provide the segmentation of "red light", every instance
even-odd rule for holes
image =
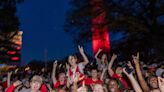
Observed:
[[[7,54],[12,54],[10,55],[16,54],[16,51],[7,51]]]
[[[16,61],[20,59],[19,57],[12,57],[11,60]]]
[[[16,47],[16,50],[20,50],[22,48],[20,47]]]

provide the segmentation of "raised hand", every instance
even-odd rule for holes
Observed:
[[[79,52],[82,54],[83,52],[84,54],[84,50],[82,46],[78,45]]]
[[[53,68],[56,68],[57,66],[57,60],[55,60],[55,62],[53,64]]]
[[[139,64],[139,52],[137,52],[137,56],[133,55],[132,56],[134,64],[137,65]]]
[[[158,81],[159,87],[161,92],[164,92],[164,78],[158,77]]]
[[[22,84],[23,83],[19,80],[18,80],[14,82],[13,85],[15,87],[16,87]]]
[[[114,60],[118,57],[117,56],[116,54],[113,54],[111,59]]]
[[[10,76],[12,75],[12,74],[12,71],[7,73],[9,77]]]
[[[98,53],[100,53],[102,50],[103,49],[98,49]]]

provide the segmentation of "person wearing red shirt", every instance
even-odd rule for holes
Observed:
[[[85,81],[85,85],[91,85],[98,84],[102,84],[103,82],[103,80],[99,78],[98,77],[98,70],[96,68],[92,68],[94,69],[91,69],[91,78],[86,78]]]
[[[112,66],[114,62],[117,57],[116,53],[115,55],[114,53],[113,55],[108,66],[108,71],[109,75],[113,78],[115,78],[121,81],[121,82],[125,88],[125,89],[129,89],[130,88],[127,82],[123,77],[122,72],[123,74],[123,68],[121,66],[117,66],[117,67],[115,71],[112,69]]]
[[[75,74],[77,73],[81,74],[80,75],[79,81],[82,81],[85,77],[83,73],[84,73],[83,70],[85,66],[86,65],[87,65],[89,61],[87,57],[84,52],[83,47],[79,46],[78,47],[79,51],[82,56],[84,61],[80,63],[78,63],[78,59],[76,55],[71,55],[68,57],[68,61],[69,65],[67,65],[67,69],[68,77],[71,81],[73,84],[73,79],[75,78]]]
[[[55,61],[53,65],[52,77],[54,88],[59,88],[61,86],[66,85],[66,81],[67,83],[66,78],[66,74],[63,72],[59,73],[58,78],[58,79],[57,81],[56,74],[57,61]]]

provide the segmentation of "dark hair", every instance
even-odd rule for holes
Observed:
[[[94,67],[90,69],[92,70],[90,71],[95,70],[98,72],[100,71],[95,67]]]
[[[150,87],[150,79],[153,78],[157,78],[157,76],[155,75],[150,75],[152,76],[148,76],[147,81],[147,82]]]

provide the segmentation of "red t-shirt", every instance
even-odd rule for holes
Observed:
[[[54,84],[54,88],[59,88],[57,87],[66,85],[67,82],[65,80],[64,84],[61,84],[60,81],[58,81]]]
[[[123,77],[118,75],[119,74],[113,74],[112,77],[113,78],[119,79],[126,89],[130,88],[129,87],[128,83],[126,81]]]
[[[85,81],[85,85],[100,84],[103,84],[103,81],[99,79],[95,81],[91,78],[86,78]]]
[[[76,67],[75,73],[80,73],[80,78],[83,78],[79,81],[82,81],[84,79],[85,75],[81,73],[78,66],[77,65],[77,69]],[[73,71],[72,73],[71,69],[69,69],[69,76],[72,77],[73,75]]]

